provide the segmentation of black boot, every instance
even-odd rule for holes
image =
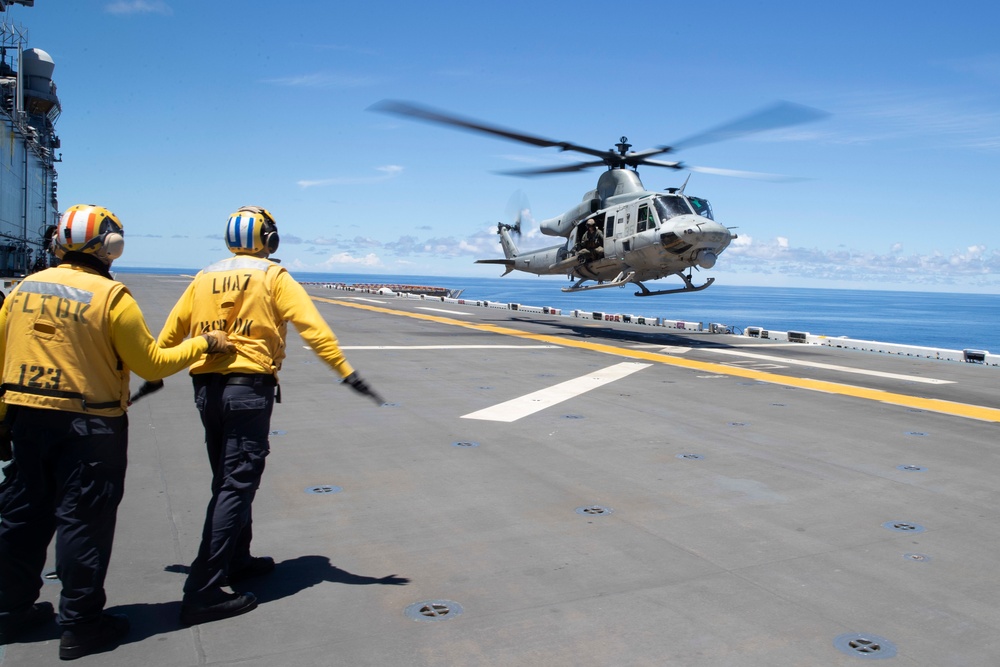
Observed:
[[[52,604],[48,602],[41,602],[33,605],[23,612],[9,615],[4,621],[0,622],[0,645],[12,643],[31,630],[51,620],[54,615],[54,609]]]
[[[244,614],[256,608],[258,599],[251,593],[225,593],[221,589],[207,599],[190,598],[183,601],[180,614],[180,621],[182,625],[187,626],[209,622]]]
[[[131,627],[127,617],[123,615],[104,613],[98,621],[90,623],[68,626],[63,632],[60,642],[59,657],[63,660],[73,660],[94,653],[102,652],[116,646],[119,642],[128,632]]]

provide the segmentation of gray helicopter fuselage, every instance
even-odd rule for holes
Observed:
[[[565,244],[519,253],[507,231],[501,228],[501,241],[512,269],[541,275],[562,274],[587,280],[610,281],[630,273],[635,281],[652,280],[679,273],[693,266],[710,269],[735,236],[725,227],[713,219],[710,205],[706,200],[673,192],[666,193],[636,190],[631,186],[639,180],[617,177],[603,180],[616,187],[604,190],[606,205],[593,212],[571,218],[572,209],[561,217],[559,225],[567,227]],[[604,257],[581,264],[574,250],[579,236],[588,220],[593,220],[604,234]],[[624,170],[613,170],[607,174],[633,174]],[[597,190],[587,194],[600,193],[602,182]],[[557,225],[549,224],[549,230],[555,230]]]

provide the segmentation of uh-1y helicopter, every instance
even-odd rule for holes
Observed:
[[[645,190],[636,168],[641,165],[766,180],[791,180],[777,175],[687,165],[681,162],[656,160],[652,157],[700,145],[815,120],[827,114],[818,110],[785,101],[673,144],[634,152],[624,135],[614,149],[600,150],[562,141],[551,140],[465,118],[405,101],[383,100],[369,109],[493,135],[540,147],[553,147],[592,156],[592,160],[557,167],[501,172],[511,175],[538,175],[574,172],[602,165],[606,167],[595,188],[586,193],[580,203],[558,216],[539,222],[542,234],[567,238],[563,244],[519,253],[511,233],[520,234],[520,215],[515,224],[497,223],[505,259],[476,260],[480,263],[504,265],[504,276],[515,270],[541,275],[566,274],[576,282],[562,291],[571,292],[623,286],[631,282],[639,287],[636,297],[703,290],[716,280],[710,277],[702,285],[693,284],[692,273],[695,267],[711,269],[736,235],[714,219],[708,200],[685,194],[685,186],[660,192]],[[675,274],[683,281],[684,287],[651,291],[642,283]],[[602,239],[586,244],[584,237],[587,227],[596,227]],[[580,252],[582,244],[594,247],[588,252]]]

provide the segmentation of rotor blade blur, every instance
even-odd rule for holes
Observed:
[[[680,162],[668,162],[645,159],[641,164],[689,171],[693,172],[756,180],[778,182],[788,182],[806,180],[802,178],[777,174],[709,167],[693,166]]]
[[[675,151],[716,142],[733,139],[759,132],[781,128],[822,119],[830,114],[817,109],[785,101],[783,101],[741,118],[694,135],[672,145],[660,147],[665,151]]]
[[[604,166],[605,162],[603,160],[578,163],[563,166],[533,169],[513,170],[494,172],[503,175],[527,176],[569,173],[583,170],[599,166]]]
[[[523,215],[529,212],[530,208],[527,197],[524,192],[520,190],[516,190],[511,196],[505,209],[506,214],[505,219],[516,225],[520,224]]]
[[[664,168],[681,169],[687,169],[686,165],[680,162],[669,162],[647,159],[643,159],[637,163],[639,164],[662,167]]]
[[[531,135],[517,131],[487,124],[476,120],[464,118],[409,102],[394,100],[383,100],[370,106],[368,110],[408,117],[439,124],[448,125],[488,134],[540,147],[554,147],[562,150],[579,152],[597,157],[606,156],[606,151],[580,146],[567,142],[557,141]]]
[[[681,168],[693,172],[764,181],[777,182],[791,182],[809,180],[804,178],[770,173],[736,170],[720,168],[681,165]]]

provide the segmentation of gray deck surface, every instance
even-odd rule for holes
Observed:
[[[129,614],[134,629],[120,648],[76,661],[83,666],[513,665],[848,666],[883,657],[882,664],[935,667],[1000,665],[998,424],[1000,369],[709,334],[678,335],[654,329],[310,287],[352,363],[390,405],[379,407],[349,390],[291,331],[267,467],[254,507],[254,553],[273,556],[279,565],[271,576],[245,583],[262,600],[259,608],[244,616],[185,629],[177,621],[184,570],[196,553],[211,480],[189,380],[183,372],[131,409],[130,464],[107,586],[110,610]],[[187,281],[184,277],[124,275],[155,334]],[[58,665],[56,624],[0,651],[1,667]],[[551,387],[523,401],[532,412],[508,422],[466,416]],[[437,601],[444,617],[408,616],[407,608]],[[553,404],[562,383],[589,390]],[[58,581],[43,587],[43,599],[58,600]],[[868,654],[850,646],[851,639],[871,640]],[[340,487],[335,493],[307,493],[321,486]],[[486,416],[512,418],[513,406]],[[595,382],[616,370],[620,379]]]

